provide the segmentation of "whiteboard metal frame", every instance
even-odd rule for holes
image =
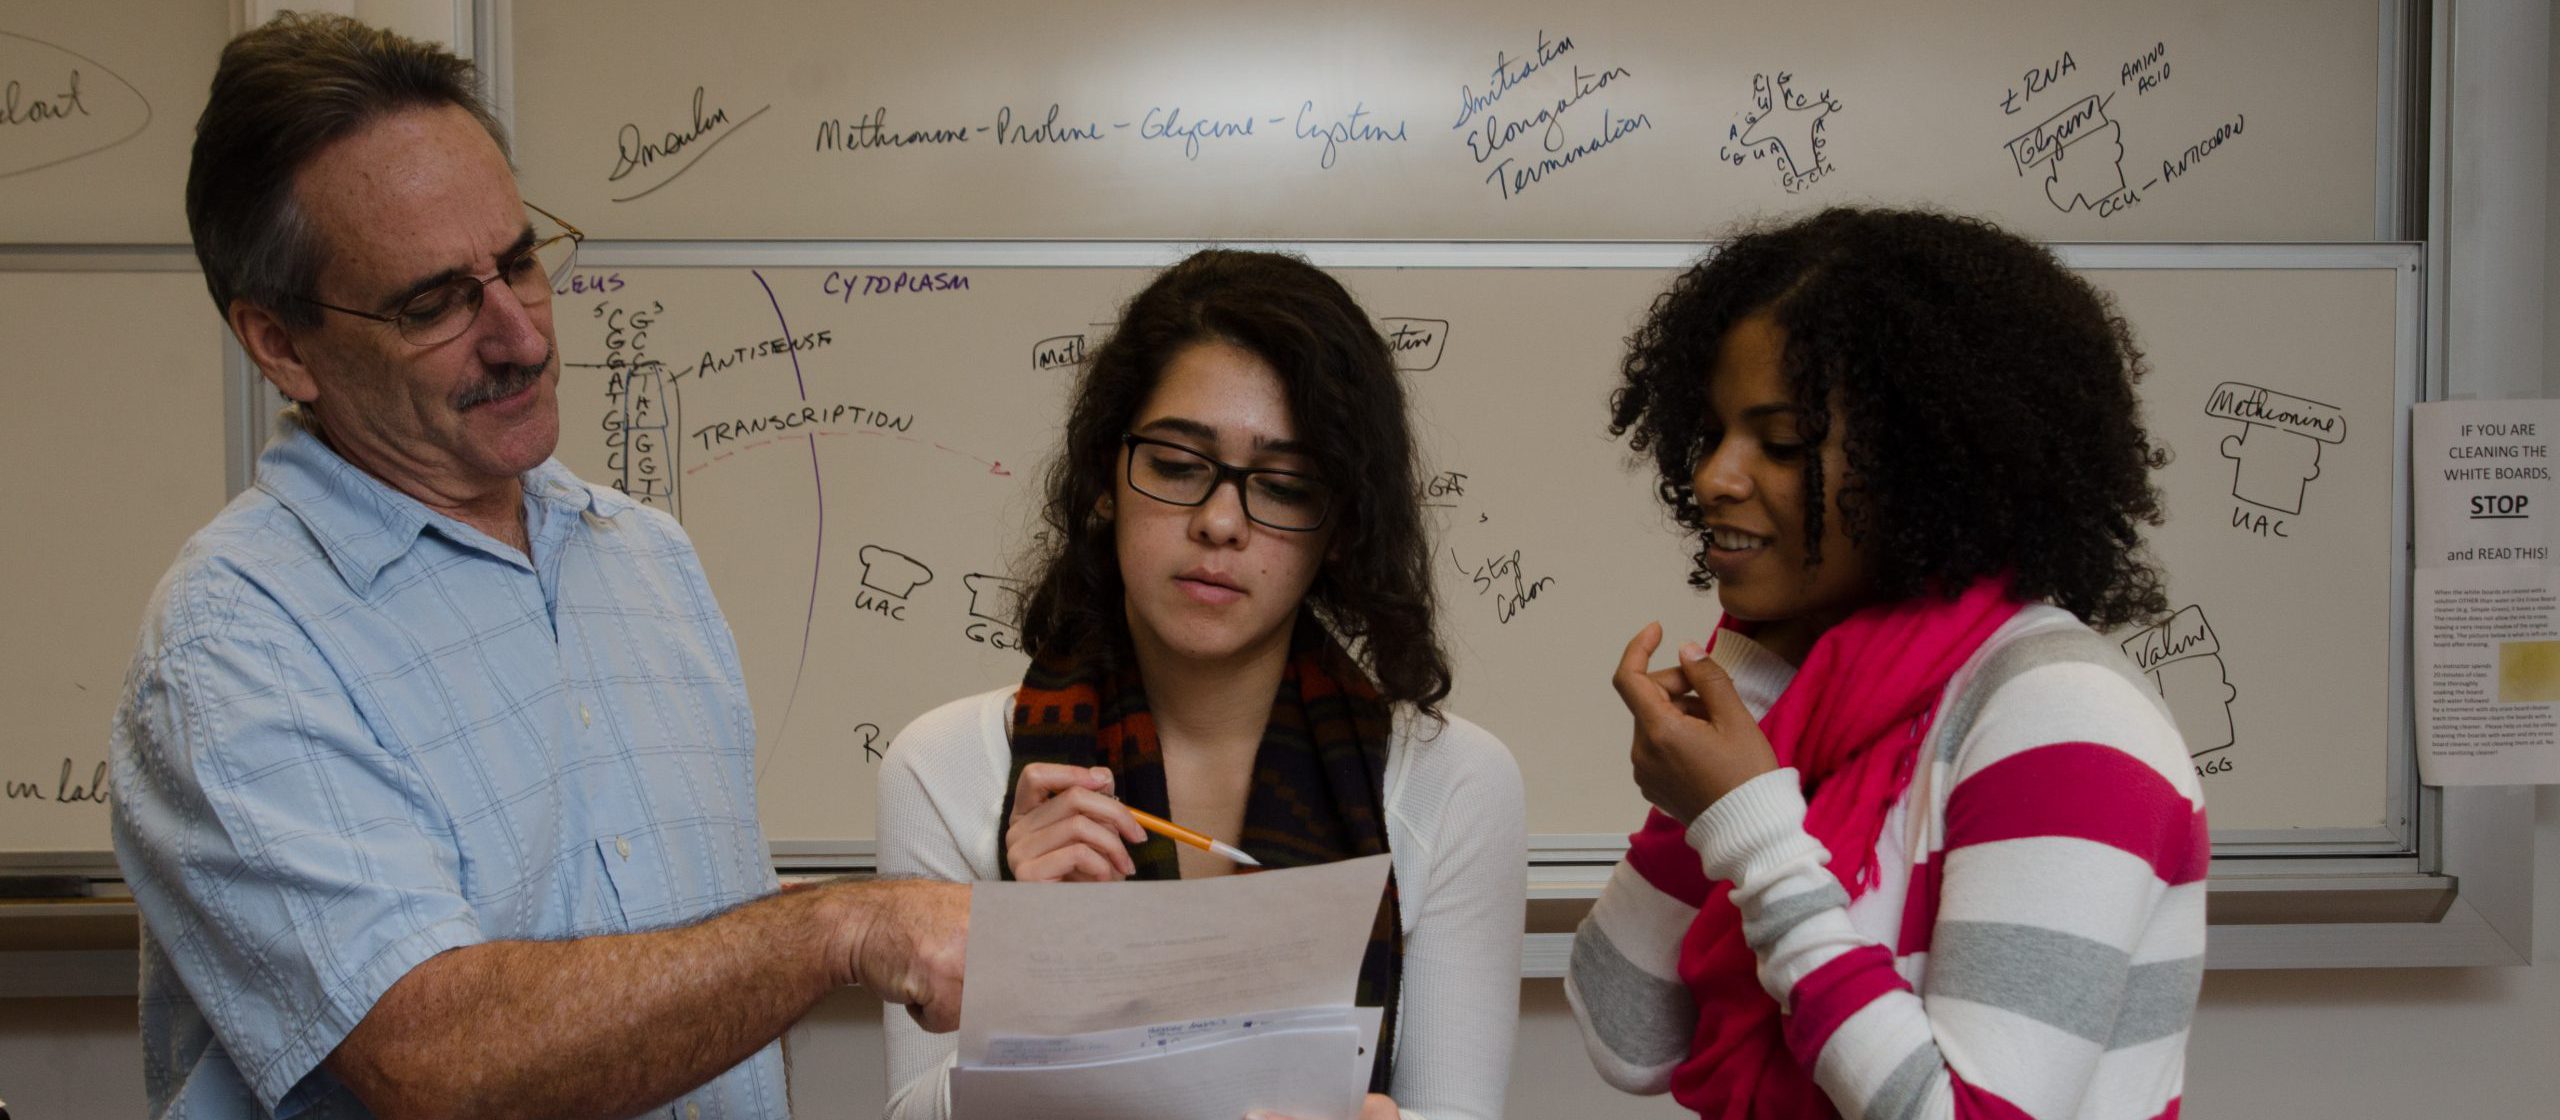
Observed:
[[[2412,39],[2421,39],[2426,0],[2379,0],[2378,74],[2376,116],[2376,210],[2373,238],[2378,241],[2402,241],[2420,235],[2418,230],[2404,228],[2413,171],[2423,174],[2426,165],[2416,161],[2425,155],[2410,144],[2412,72],[2420,64],[2412,56]]]

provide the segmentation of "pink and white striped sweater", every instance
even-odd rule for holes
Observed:
[[[1879,842],[1879,883],[1853,901],[1826,867],[1825,849],[1802,828],[1806,805],[1794,769],[1761,776],[1720,800],[1687,829],[1696,865],[1621,863],[1576,938],[1565,986],[1603,1079],[1634,1093],[1664,1093],[1698,1029],[1697,1011],[1677,972],[1682,943],[1710,879],[1728,879],[1765,987],[1784,1009],[1787,1046],[1848,1120],[1954,1117],[2121,1120],[2176,1117],[2186,1043],[2202,975],[2209,845],[2200,790],[2182,742],[2153,689],[2110,643],[2058,608],[2032,605],[2001,627],[1949,683],[1909,790],[1891,811]],[[1728,632],[1713,652],[1757,716],[1775,701],[1794,672],[1789,664]]]

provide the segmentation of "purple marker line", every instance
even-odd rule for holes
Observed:
[[[759,764],[757,778],[759,785],[765,768],[785,740],[806,665],[814,622],[814,613],[823,561],[825,530],[825,514],[823,485],[814,433],[803,437],[808,441],[816,497],[817,545],[813,559],[812,580],[804,626],[803,640],[791,690],[786,701],[786,710],[774,737],[775,748]],[[751,273],[767,295],[786,338],[794,338],[777,298],[759,271],[751,269]],[[795,381],[801,401],[807,401],[805,379],[797,354],[797,347],[790,347],[788,352],[795,375]]]

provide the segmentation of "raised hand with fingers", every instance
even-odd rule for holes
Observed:
[[[1025,766],[1016,782],[1014,804],[1005,835],[1005,857],[1017,880],[1029,882],[1060,881],[1119,881],[1135,873],[1128,846],[1146,841],[1145,831],[1114,796],[1113,774],[1106,768],[1034,763]]]
[[[1647,667],[1663,636],[1660,623],[1651,623],[1629,642],[1611,682],[1634,719],[1631,759],[1636,783],[1648,801],[1685,825],[1726,794],[1755,777],[1779,768],[1773,750],[1724,669],[1695,644],[1682,644],[1677,667],[1648,671]]]

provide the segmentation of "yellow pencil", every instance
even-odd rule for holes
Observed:
[[[1260,867],[1259,861],[1238,849],[1208,836],[1149,813],[1132,808],[1128,810],[1141,826],[1154,833],[1213,853],[1245,866]]]

